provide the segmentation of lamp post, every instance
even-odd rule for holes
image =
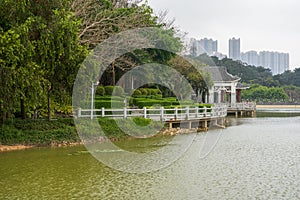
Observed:
[[[94,106],[94,102],[95,90],[95,86],[98,86],[99,82],[98,81],[95,83],[92,82],[92,84],[91,91],[92,89],[91,94],[92,95],[91,102],[91,119],[93,119]]]
[[[125,96],[124,102],[124,106],[126,109],[127,105],[127,100]]]

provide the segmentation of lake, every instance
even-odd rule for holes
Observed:
[[[137,174],[119,171],[109,168],[96,159],[82,146],[59,148],[37,148],[11,152],[0,153],[0,199],[146,199],[278,199],[300,199],[300,110],[294,110],[284,111],[285,110],[260,110],[255,118],[228,118],[228,127],[224,129],[217,129],[194,135],[192,144],[176,161],[160,170]],[[121,141],[115,144],[127,147],[138,152],[145,152],[153,149],[153,145],[157,144],[156,148],[161,148],[160,144],[169,145],[170,138],[152,138],[151,142],[147,142],[142,146],[134,140],[128,141]],[[217,138],[214,148],[209,149],[206,154],[200,153],[208,137]],[[184,140],[192,135],[179,136]],[[110,152],[114,155],[119,152]]]

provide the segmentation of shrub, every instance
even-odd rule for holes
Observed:
[[[141,92],[142,95],[147,96],[148,94],[148,90],[145,88],[139,88],[141,89],[137,89]]]
[[[105,89],[105,94],[111,96],[113,92],[114,88],[114,86],[106,86],[104,87]]]
[[[105,91],[105,95],[111,96],[114,92],[114,95],[119,96],[125,95],[124,94],[124,89],[120,86],[106,86],[104,87]]]
[[[148,89],[150,95],[156,95],[156,91],[157,93],[156,89]]]
[[[104,101],[102,100],[106,101],[104,100],[109,101],[113,100],[116,101],[122,101],[125,99],[123,97],[113,96],[97,96],[96,95],[95,100]]]
[[[105,88],[102,86],[98,86],[96,90],[96,95],[104,96],[105,94]]]
[[[124,106],[124,102],[122,101],[112,101],[104,100],[106,101],[100,100],[102,101],[96,100],[95,103],[95,108],[97,109],[101,109],[102,107],[107,108],[111,108],[112,106],[112,105],[117,108],[122,108]]]
[[[154,105],[167,106],[171,106],[172,104],[172,102],[165,101],[161,101],[153,99],[145,99],[147,100],[135,101],[136,103],[134,104],[140,108],[146,107],[150,107]]]
[[[137,89],[137,90],[134,91],[132,95],[133,97],[137,97],[142,95],[142,92],[141,91]]]
[[[119,86],[115,86],[114,89],[114,95],[119,96],[125,95],[124,94],[124,89],[123,88]]]
[[[154,95],[158,95],[163,93],[158,89],[152,89],[153,96]]]

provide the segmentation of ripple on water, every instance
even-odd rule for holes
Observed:
[[[0,199],[82,199],[223,199],[300,199],[300,172],[299,168],[300,148],[300,117],[291,118],[264,118],[238,119],[238,126],[232,126],[222,130],[211,130],[206,134],[217,134],[221,132],[222,136],[216,146],[207,157],[200,159],[199,152],[205,138],[205,134],[199,134],[186,154],[170,166],[159,171],[143,174],[131,174],[119,172],[109,168],[100,163],[87,153],[84,147],[77,147],[50,149],[33,149],[17,152],[9,152],[0,154]],[[133,144],[131,148],[135,149]]]

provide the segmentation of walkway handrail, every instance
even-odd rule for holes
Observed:
[[[256,110],[256,103],[254,102],[239,102],[241,103],[229,104],[228,103],[228,107],[229,109],[242,110]]]
[[[207,107],[200,108],[198,107],[191,107],[179,108],[165,109],[164,107],[158,108],[147,108],[145,107],[141,109],[135,109],[126,107],[117,109],[108,109],[104,108],[98,109],[83,109],[79,108],[78,111],[77,117],[82,118],[96,118],[101,117],[118,118],[141,117],[146,118],[150,118],[154,120],[166,121],[175,120],[188,120],[197,119],[212,118],[223,117],[227,116],[227,108],[226,104],[219,104],[217,105],[213,105],[211,108]]]

